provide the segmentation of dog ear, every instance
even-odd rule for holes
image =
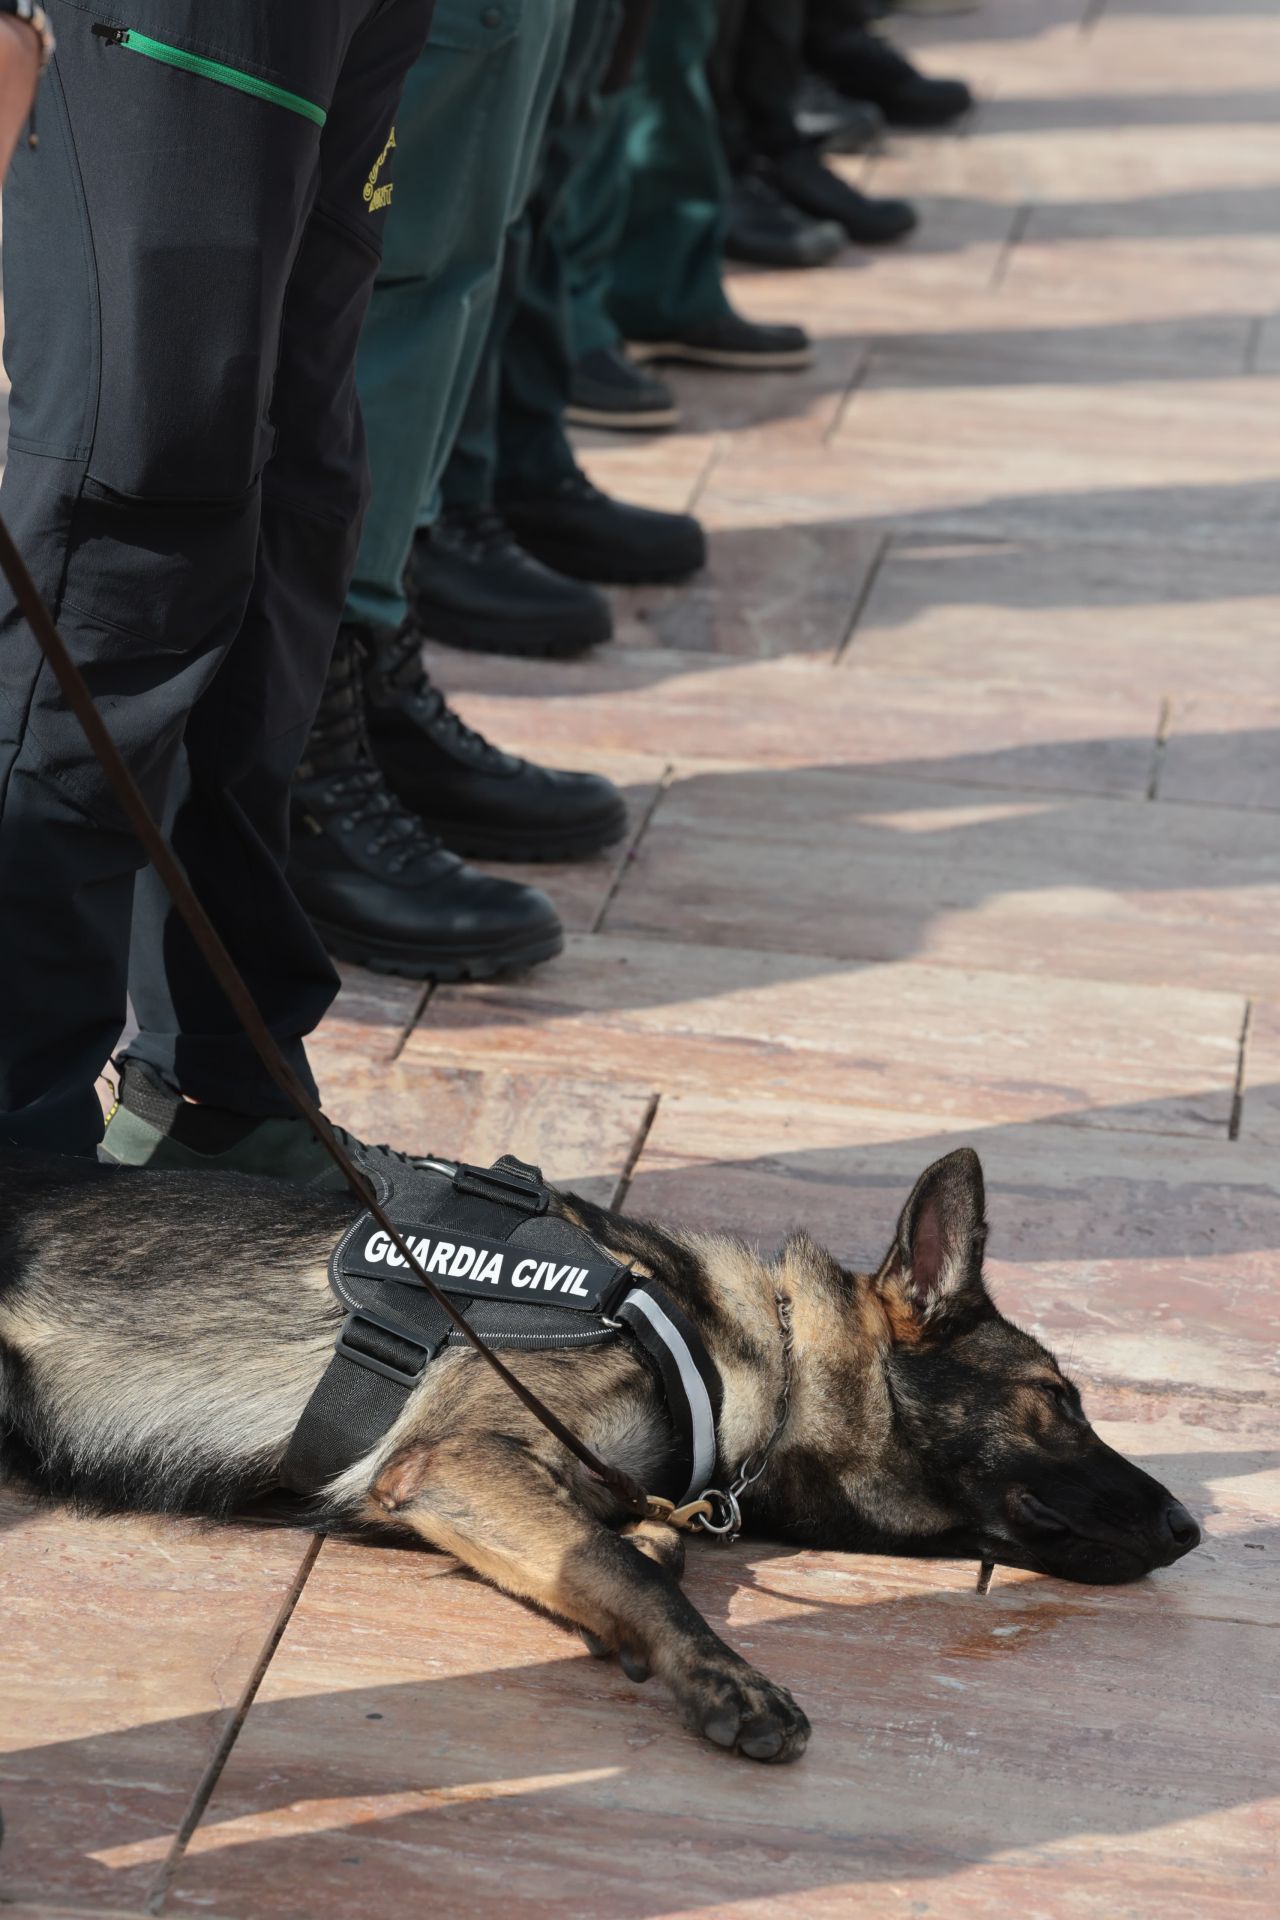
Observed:
[[[964,1302],[973,1306],[986,1299],[981,1274],[986,1237],[984,1181],[978,1154],[966,1146],[933,1163],[919,1178],[900,1216],[895,1238],[875,1279],[897,1338],[906,1341],[919,1339],[927,1327]]]

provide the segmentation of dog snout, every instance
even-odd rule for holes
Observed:
[[[1183,1504],[1175,1499],[1170,1499],[1163,1510],[1160,1528],[1161,1536],[1171,1560],[1180,1558],[1198,1546],[1202,1536],[1200,1526]]]

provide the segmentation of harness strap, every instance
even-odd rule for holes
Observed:
[[[628,1293],[616,1315],[655,1367],[663,1386],[679,1449],[679,1472],[673,1469],[670,1484],[678,1486],[677,1504],[683,1504],[702,1492],[711,1483],[717,1459],[717,1432],[722,1396],[721,1378],[695,1326],[673,1298],[653,1280],[642,1281]]]

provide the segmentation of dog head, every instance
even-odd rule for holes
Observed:
[[[794,1413],[760,1492],[769,1530],[816,1544],[903,1553],[983,1557],[1077,1581],[1124,1582],[1176,1561],[1199,1543],[1200,1527],[1168,1489],[1102,1442],[1088,1422],[1078,1390],[1046,1347],[1002,1315],[983,1284],[984,1188],[979,1157],[964,1148],[935,1163],[920,1177],[904,1208],[892,1243],[876,1274],[853,1274],[807,1239],[792,1240],[779,1257],[776,1276],[793,1300],[797,1335]]]

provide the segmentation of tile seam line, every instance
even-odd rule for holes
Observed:
[[[316,1534],[308,1544],[235,1708],[195,1789],[161,1869],[145,1901],[143,1912],[159,1916],[164,1910],[189,1843],[201,1821],[271,1663],[324,1544],[324,1536]]]
[[[628,839],[619,856],[604,897],[589,927],[584,932],[589,936],[595,936],[603,932],[603,924],[625,880],[629,865],[638,852],[664,796],[669,791],[675,777],[676,767],[674,762],[666,762],[659,776],[653,796],[643,810],[634,831]]]
[[[1234,1143],[1241,1138],[1247,1089],[1248,1056],[1254,1008],[1253,998],[1246,998],[1239,1035],[1232,1101],[1228,1124],[1228,1140]]]
[[[387,1065],[394,1065],[399,1061],[413,1033],[417,1030],[425,1015],[437,981],[429,978],[424,984],[415,1001],[412,1011],[401,1028],[394,1048],[387,1060]]]
[[[643,1115],[634,1135],[628,1154],[614,1187],[610,1202],[611,1211],[622,1211],[640,1160],[648,1143],[662,1099],[662,1088],[652,1092]]]
[[[894,535],[890,531],[881,536],[853,605],[848,624],[828,663],[832,669],[843,665],[853,644],[858,627],[869,605],[894,542]]]

